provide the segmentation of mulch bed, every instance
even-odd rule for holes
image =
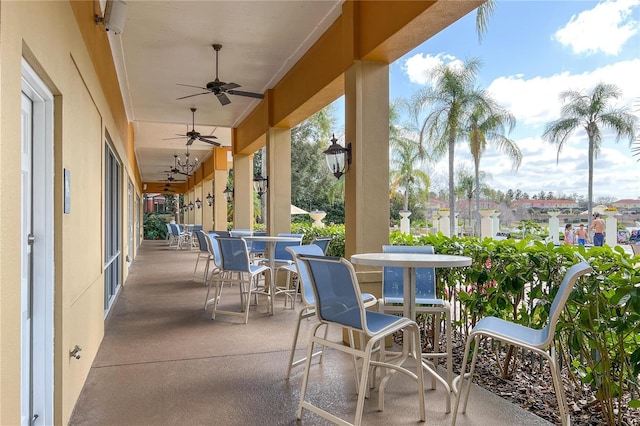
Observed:
[[[507,380],[501,378],[497,365],[495,352],[485,351],[478,355],[474,383],[554,424],[561,424],[556,397],[551,376],[547,362],[543,362],[541,367],[538,357],[534,357],[534,363],[530,357],[517,356],[518,367],[511,378]],[[565,389],[567,402],[571,411],[571,424],[576,425],[606,425],[600,406],[591,390],[585,386],[581,389],[576,388],[568,378],[564,376]],[[453,361],[455,374],[459,374],[464,348],[464,341],[457,335],[453,344]],[[640,426],[640,410],[632,409],[627,409],[623,416],[623,425],[632,426]]]
[[[502,379],[497,365],[495,352],[486,350],[478,355],[473,382],[474,383],[554,424],[561,425],[556,397],[551,376],[547,362],[540,363],[538,357],[522,357],[518,353],[517,358],[518,366],[509,380]],[[563,377],[567,402],[569,406],[572,425],[594,426],[606,424],[603,414],[593,392],[588,387],[576,388],[568,377]],[[453,356],[454,374],[459,374],[464,348],[464,341],[460,335],[454,333],[453,342]],[[640,426],[640,409],[626,409],[623,417],[622,426]],[[423,343],[423,352],[430,352],[429,342],[427,338]],[[403,334],[399,333],[395,337],[395,341],[401,344]],[[625,404],[630,399],[627,394]]]

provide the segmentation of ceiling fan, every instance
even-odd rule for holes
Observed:
[[[214,48],[216,55],[216,75],[215,80],[206,84],[206,87],[196,86],[184,84],[177,84],[182,86],[198,88],[204,90],[204,92],[177,98],[177,100],[205,94],[212,93],[216,96],[222,105],[228,105],[231,101],[226,94],[249,97],[259,99],[263,99],[265,95],[251,92],[233,90],[241,86],[239,84],[231,82],[228,83],[220,81],[218,77],[218,54],[223,45],[219,44],[213,44],[212,47]]]
[[[221,144],[211,139],[217,139],[215,135],[205,136],[195,130],[195,112],[197,109],[192,107],[190,109],[192,113],[192,130],[188,131],[183,135],[178,134],[179,138],[167,138],[163,140],[179,139],[184,137],[188,138],[186,146],[189,146],[193,144],[193,142],[197,140],[208,143],[215,146],[219,146]]]
[[[167,175],[167,186],[170,185],[171,182],[184,182],[187,180],[179,180],[174,177],[173,174],[169,173]]]

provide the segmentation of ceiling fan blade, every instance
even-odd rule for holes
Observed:
[[[225,91],[241,87],[239,84],[231,82],[227,83],[226,83],[220,86],[221,91]]]
[[[223,106],[228,104],[231,103],[230,99],[223,93],[219,93],[221,94],[216,94],[216,96],[220,102]]]
[[[207,139],[201,136],[197,139],[203,142],[208,143],[215,146],[221,146],[220,143]]]
[[[204,90],[209,90],[205,87],[197,86],[193,85],[183,84],[178,83],[176,84],[180,86],[196,88]]]
[[[226,93],[234,95],[249,97],[259,99],[263,99],[264,95],[262,94],[250,92],[233,90],[228,90]]]
[[[218,139],[217,136],[213,135],[198,135],[198,138],[211,139]]]
[[[185,135],[176,135],[180,137],[164,138],[161,140],[173,140],[182,139],[187,136]]]
[[[212,93],[209,91],[206,92],[198,93],[197,94],[189,95],[177,98],[175,99],[178,100],[179,100],[196,96]]]

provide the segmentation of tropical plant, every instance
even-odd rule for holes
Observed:
[[[167,235],[167,231],[166,222],[164,218],[154,213],[145,213],[143,223],[144,238],[150,240],[159,240],[166,239]]]
[[[409,200],[411,196],[416,196],[421,199],[428,200],[430,181],[429,176],[425,171],[420,168],[428,158],[425,151],[421,147],[419,142],[411,138],[412,133],[395,124],[398,118],[398,102],[394,102],[390,106],[390,182],[390,193],[402,192],[403,198],[403,210],[409,210]]]
[[[475,192],[478,192],[474,189],[476,188],[473,177],[463,169],[459,169],[458,174],[457,185],[455,190],[457,198],[466,198],[467,202],[468,212],[469,227],[470,229],[472,224],[471,217],[471,201]]]
[[[514,141],[505,136],[505,131],[510,132],[515,125],[515,117],[509,112],[499,107],[491,97],[485,93],[474,106],[469,117],[468,130],[468,137],[470,149],[474,164],[475,188],[480,189],[480,160],[487,147],[490,145],[509,156],[515,169],[520,166],[522,159],[522,153]],[[476,214],[476,227],[480,222],[480,190],[475,190]]]
[[[501,317],[529,327],[546,322],[554,295],[567,268],[585,258],[594,271],[577,281],[556,329],[557,349],[562,356],[565,371],[578,393],[583,393],[585,384],[591,391],[577,399],[596,399],[607,425],[628,425],[631,411],[640,408],[640,336],[637,331],[640,327],[640,268],[636,267],[640,257],[628,254],[620,247],[573,247],[524,239],[520,241],[449,237],[439,234],[419,236],[394,232],[390,236],[390,244],[417,245],[433,245],[438,253],[470,256],[473,260],[471,266],[463,268],[440,269],[437,274],[438,291],[453,302],[460,301],[461,309],[456,324],[464,334],[482,317],[490,315]],[[516,354],[510,345],[501,345],[496,352],[496,369],[502,377],[509,377],[518,366]]]
[[[571,90],[560,93],[560,100],[563,104],[561,111],[561,118],[547,123],[542,137],[548,141],[557,144],[557,162],[561,152],[570,136],[579,128],[584,129],[588,137],[588,224],[590,228],[592,218],[593,186],[593,176],[594,160],[599,152],[603,138],[602,129],[608,129],[616,134],[616,142],[623,138],[628,138],[630,143],[635,139],[635,129],[639,119],[633,115],[629,107],[613,107],[608,104],[622,95],[621,90],[615,85],[599,83],[590,91],[586,93]]]
[[[433,69],[430,76],[433,83],[424,89],[415,93],[411,99],[412,121],[417,127],[420,146],[430,145],[433,151],[432,156],[437,159],[448,152],[449,191],[450,229],[455,229],[455,205],[454,166],[455,144],[459,141],[468,136],[466,127],[470,120],[471,113],[477,106],[487,102],[483,91],[479,90],[474,87],[477,74],[481,64],[479,59],[475,58],[464,61],[463,65],[443,64]],[[427,115],[422,117],[424,111]]]

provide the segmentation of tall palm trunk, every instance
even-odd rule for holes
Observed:
[[[480,232],[479,228],[481,220],[480,213],[480,194],[479,187],[480,189],[479,167],[479,158],[474,158],[475,174],[475,189],[474,187],[475,195],[476,212],[475,213],[476,219],[474,227],[474,235],[480,236]]]
[[[595,144],[594,140],[594,136],[589,128],[588,133],[589,144],[588,151],[588,224],[587,229],[590,230],[593,218],[592,217],[593,191],[593,171]]]
[[[450,234],[451,236],[455,235],[455,198],[454,175],[454,158],[455,136],[455,129],[451,129],[451,134],[449,137],[449,147],[448,145],[449,153],[449,206],[450,214],[449,218],[450,224]]]

